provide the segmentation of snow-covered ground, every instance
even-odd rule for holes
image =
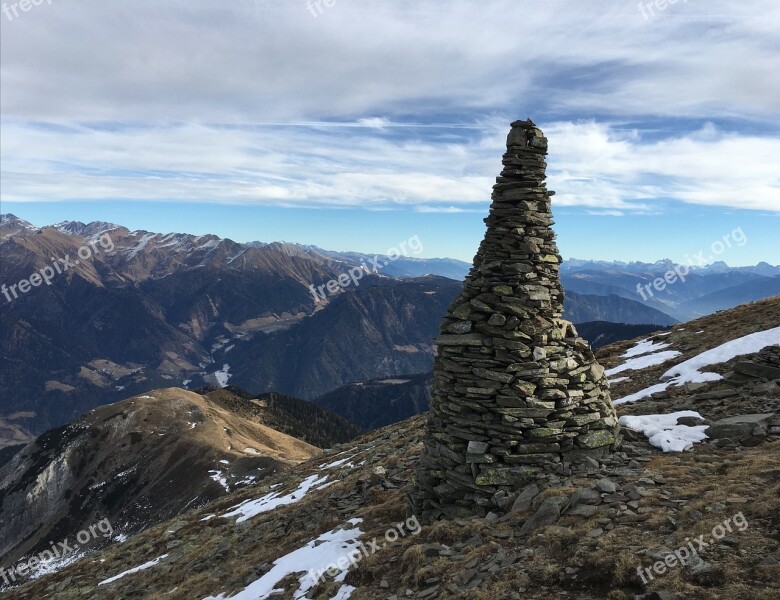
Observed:
[[[756,353],[765,347],[772,345],[780,345],[780,326],[772,329],[751,334],[725,343],[717,347],[700,354],[671,368],[662,376],[662,380],[672,378],[686,382],[703,382],[723,379],[720,375],[712,373],[700,373],[701,369],[707,366],[723,363],[741,355]]]
[[[650,396],[655,393],[663,391],[672,385],[679,386],[689,383],[707,382],[721,380],[722,376],[716,373],[702,372],[705,367],[723,363],[739,356],[758,352],[765,347],[773,345],[780,345],[780,327],[771,329],[747,335],[725,343],[702,353],[671,368],[660,377],[662,383],[656,384],[630,395],[613,401],[615,405],[636,401]]]
[[[659,448],[664,452],[681,452],[692,448],[693,444],[700,442],[708,437],[705,433],[707,425],[695,426],[677,425],[677,419],[683,417],[693,417],[702,418],[698,412],[692,411],[681,411],[664,415],[656,414],[637,416],[624,416],[619,419],[620,424],[627,428],[644,433],[648,439],[650,444]]]
[[[47,561],[39,562],[32,570],[29,576],[31,580],[35,580],[43,576],[53,574],[78,561],[88,554],[85,552],[75,552]]]

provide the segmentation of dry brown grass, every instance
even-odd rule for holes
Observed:
[[[402,567],[407,571],[416,571],[420,569],[425,562],[425,555],[422,549],[419,545],[413,545],[406,550],[403,554],[401,560]]]
[[[576,549],[576,543],[587,531],[586,527],[575,528],[556,526],[550,526],[543,530],[542,543],[546,549],[549,555],[559,560],[565,560],[571,557]]]

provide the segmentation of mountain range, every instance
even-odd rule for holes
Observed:
[[[570,260],[564,262],[561,268],[561,281],[568,292],[606,296],[612,295],[639,302],[648,307],[654,308],[679,321],[690,320],[745,303],[780,294],[780,266],[772,266],[765,262],[750,267],[729,267],[724,261],[701,266],[679,265],[669,260],[663,260],[652,263],[634,263]],[[672,284],[665,283],[664,276],[683,272],[684,279],[668,277]]]
[[[72,421],[92,408],[165,387],[238,386],[255,394],[272,391],[312,401],[354,383],[412,376],[429,371],[433,362],[433,341],[446,308],[459,291],[469,264],[450,259],[424,259],[411,256],[372,256],[279,242],[243,244],[211,235],[133,231],[112,223],[71,221],[40,228],[12,215],[1,215],[0,226],[0,316],[0,448],[29,442],[39,433]],[[762,264],[753,271],[716,269],[690,277],[671,300],[643,303],[632,286],[669,266],[665,264],[563,263],[563,283],[567,287],[566,316],[577,323],[598,322],[587,329],[593,340],[635,335],[618,324],[664,327],[675,324],[689,302],[712,308],[772,294],[773,268]],[[33,286],[35,273],[48,275]]]

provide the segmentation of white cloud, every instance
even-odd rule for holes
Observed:
[[[244,0],[228,4],[202,0],[119,3],[85,0],[39,6],[14,21],[2,21],[2,198],[12,201],[129,199],[385,208],[410,205],[420,212],[456,212],[487,204],[509,120],[534,115],[551,140],[550,183],[558,207],[582,206],[597,214],[652,213],[668,200],[776,212],[780,209],[778,117],[780,113],[780,80],[777,76],[780,6],[774,0],[678,2],[647,22],[632,2],[585,3],[578,0],[544,4],[499,0],[442,4],[432,0],[363,3],[341,0],[314,19],[301,3]]]
[[[342,0],[314,19],[303,2],[176,0],[164,3],[148,0],[120,3],[86,0],[40,6],[14,21],[2,20],[2,105],[6,113],[36,119],[167,120],[251,122],[312,119],[391,117],[395,114],[511,110],[635,115],[761,117],[780,113],[780,80],[776,76],[780,7],[774,0],[678,2],[650,22],[642,18],[636,3],[620,0],[592,3],[575,0],[534,4],[505,0],[441,4],[438,0],[395,0],[379,4]]]
[[[636,131],[616,130],[605,123],[553,123],[545,129],[553,143],[549,171],[551,188],[561,190],[556,197],[559,206],[588,206],[605,209],[652,210],[654,200],[667,198],[688,203],[758,210],[780,211],[780,176],[775,165],[780,164],[780,139],[720,132],[710,124],[701,130],[667,136],[653,141],[644,141]]]
[[[483,136],[454,132],[444,137],[434,134],[395,138],[371,127],[345,137],[339,128],[313,126],[242,128],[190,124],[112,129],[32,127],[15,122],[5,125],[2,138],[4,197],[25,201],[60,199],[100,200],[110,198],[363,207],[416,206],[419,212],[455,212],[479,205],[483,211],[500,164],[497,158],[505,140],[492,123],[485,123]],[[555,205],[584,207],[608,213],[659,211],[661,202],[675,199],[683,202],[771,211],[780,211],[780,181],[775,166],[780,163],[780,139],[722,133],[710,126],[701,131],[646,142],[637,132],[593,122],[557,122],[543,125],[551,143],[548,172],[550,189],[556,190]]]

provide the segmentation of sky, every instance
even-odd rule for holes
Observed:
[[[116,222],[132,229],[219,235],[241,242],[283,240],[338,250],[384,252],[417,235],[425,256],[472,260],[479,244],[510,121],[531,117],[549,138],[548,175],[560,251],[565,258],[650,261],[699,255],[733,265],[780,262],[780,76],[780,6],[775,0],[644,2],[617,0],[562,0],[544,3],[520,0],[384,1],[146,0],[43,0],[23,11],[16,1],[4,0],[0,20],[0,209],[41,225],[67,220]]]

